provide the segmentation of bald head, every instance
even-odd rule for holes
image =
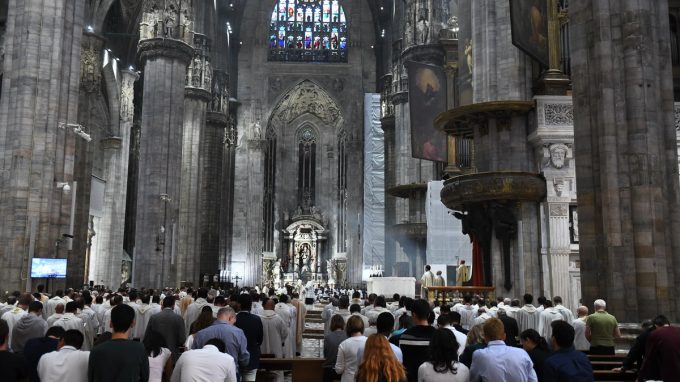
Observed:
[[[59,314],[63,314],[65,309],[65,308],[64,304],[60,303],[58,304],[57,304],[55,308],[55,312]]]
[[[588,315],[589,311],[587,307],[585,306],[579,306],[577,310],[578,317],[583,317]]]
[[[273,299],[267,299],[263,305],[264,310],[269,310],[273,311],[275,308],[275,303]]]

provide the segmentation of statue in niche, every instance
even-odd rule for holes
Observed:
[[[201,75],[202,63],[200,57],[196,56],[193,60],[192,69],[192,77],[191,86],[195,86],[196,87],[200,86],[201,82]]]
[[[407,17],[406,22],[404,28],[404,38],[405,46],[407,47],[411,45],[413,45],[414,31],[413,25],[413,21],[411,17]]]
[[[164,26],[164,37],[169,38],[174,38],[175,34],[174,35],[177,21],[176,11],[173,5],[170,5],[168,11],[167,9],[165,13]]]
[[[326,261],[326,272],[329,280],[333,280],[334,279],[333,270],[334,269],[333,260],[331,259],[327,260]]]
[[[298,217],[302,215],[302,207],[299,205],[298,205],[295,211],[294,217]]]
[[[467,39],[467,41],[465,45],[464,53],[466,57],[466,61],[468,69],[470,76],[472,76],[473,72],[473,58],[472,47],[472,43],[471,39]]]
[[[429,40],[428,41],[429,35],[429,21],[427,17],[427,9],[421,9],[420,12],[416,27],[417,35],[417,44],[427,44]]]
[[[210,89],[212,80],[212,70],[211,65],[209,61],[205,61],[204,74],[204,84],[203,88]]]
[[[576,208],[575,207],[572,211],[572,219],[571,223],[572,225],[573,241],[575,242],[579,242],[579,238],[578,217],[578,213]]]
[[[556,144],[550,146],[549,150],[550,154],[550,160],[554,168],[559,169],[563,168],[565,163],[566,156],[568,151],[568,147],[563,144]]]
[[[262,139],[262,133],[261,129],[260,122],[258,119],[253,125],[253,139],[258,140]]]

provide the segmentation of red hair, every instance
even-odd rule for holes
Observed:
[[[398,382],[406,380],[406,373],[404,367],[397,359],[386,337],[380,334],[372,334],[366,341],[363,358],[362,362],[357,371],[355,380],[358,382],[377,382],[382,374],[386,382]]]

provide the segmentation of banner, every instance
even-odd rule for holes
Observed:
[[[436,129],[433,122],[439,113],[446,111],[447,97],[446,77],[443,68],[431,65],[414,62],[407,62],[406,66],[408,73],[412,157],[432,161],[447,162],[447,137],[445,133]]]

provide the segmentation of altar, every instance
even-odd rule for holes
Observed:
[[[407,296],[413,298],[415,297],[415,291],[416,279],[412,277],[372,277],[367,280],[367,292],[385,296],[387,298],[391,298],[394,293],[397,293],[401,296]]]

